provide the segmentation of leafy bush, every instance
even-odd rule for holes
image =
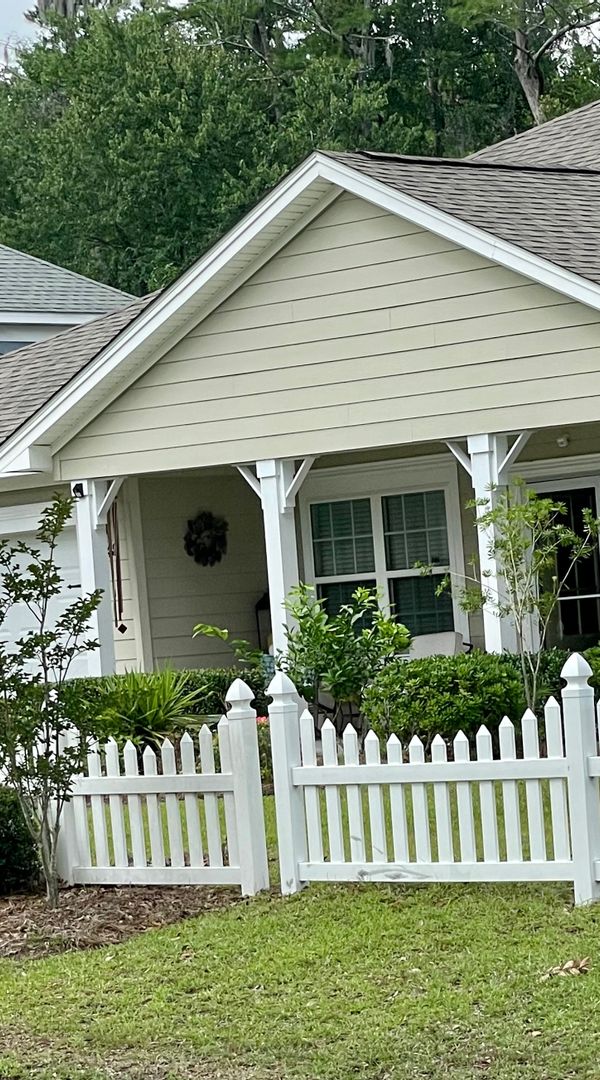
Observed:
[[[454,656],[436,656],[410,661],[394,661],[377,674],[363,696],[363,710],[366,719],[376,732],[385,738],[394,733],[405,743],[416,733],[429,743],[437,733],[451,740],[460,729],[471,739],[482,723],[495,728],[505,713],[518,720],[525,708],[525,699],[522,678],[512,658],[475,651],[471,653]]]
[[[34,843],[26,824],[16,795],[11,789],[0,787],[0,896],[29,889],[39,880],[40,870]]]

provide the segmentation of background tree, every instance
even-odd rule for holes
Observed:
[[[74,776],[83,769],[91,735],[90,719],[78,698],[77,716],[70,715],[68,679],[74,659],[99,645],[90,635],[89,622],[101,599],[100,591],[77,598],[57,615],[54,601],[65,589],[57,561],[58,540],[71,514],[72,499],[56,496],[50,506],[43,511],[36,536],[39,548],[20,542],[12,546],[5,540],[0,543],[0,628],[15,605],[25,605],[36,626],[14,644],[0,639],[0,769],[4,774],[6,784],[15,791],[28,828],[37,848],[46,884],[48,903],[54,907],[58,902],[58,842],[64,808],[71,794]],[[73,744],[65,745],[65,738],[73,721],[77,724],[79,739]]]

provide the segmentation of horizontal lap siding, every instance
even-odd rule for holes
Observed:
[[[250,460],[266,456],[288,456],[417,442],[475,432],[554,424],[558,407],[566,422],[600,417],[600,318],[599,314],[353,197],[342,196],[116,401],[60,453],[62,476],[143,470],[150,471]]]
[[[232,650],[221,641],[202,638],[192,639],[192,628],[200,621],[229,629],[233,637],[248,639],[256,644],[256,625],[254,607],[266,590],[267,582],[261,509],[259,499],[237,473],[233,469],[229,475],[201,474],[176,477],[142,477],[139,482],[151,633],[155,661],[158,666],[172,665],[178,668],[232,664]],[[184,551],[183,539],[189,519],[201,510],[224,516],[229,523],[228,550],[221,563],[211,568],[198,565]]]

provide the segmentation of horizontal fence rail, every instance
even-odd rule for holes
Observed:
[[[215,762],[215,742],[211,730],[205,724],[196,737],[184,733],[176,748],[167,738],[158,751],[147,745],[141,754],[131,741],[121,749],[114,740],[90,747],[85,773],[76,778],[71,800],[66,804],[60,840],[60,873],[71,884],[169,885],[190,884],[240,885],[244,894],[250,895],[269,885],[255,710],[250,708],[252,692],[238,679],[229,690],[230,711],[217,725],[218,767]]]
[[[437,735],[429,748],[416,736],[404,747],[394,734],[385,743],[371,730],[361,744],[359,734],[348,724],[340,741],[330,720],[323,724],[319,754],[312,714],[299,708],[294,686],[286,676],[277,673],[268,691],[272,696],[270,719],[282,891],[292,893],[311,881],[463,882],[472,881],[574,881],[576,902],[582,903],[597,898],[600,863],[600,805],[597,779],[600,773],[593,693],[587,681],[590,670],[583,658],[573,655],[562,670],[566,683],[562,707],[553,697],[546,703],[542,725],[529,709],[516,728],[506,716],[494,731],[480,727],[473,747],[461,731],[450,744]]]

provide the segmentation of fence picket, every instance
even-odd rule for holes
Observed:
[[[109,795],[109,807],[111,826],[115,867],[126,868],[129,864],[123,808],[123,801],[120,795]],[[106,775],[110,777],[120,777],[120,766],[119,749],[115,740],[110,738],[105,746]]]
[[[409,861],[408,833],[404,789],[402,784],[390,783],[390,804],[394,858],[395,862],[405,863]],[[403,752],[401,743],[396,735],[392,733],[387,743],[387,764],[396,764],[401,766],[403,762]]]
[[[198,806],[198,796],[194,793],[186,793],[184,797],[189,861],[191,867],[200,867],[204,865],[204,857]],[[194,741],[187,731],[181,738],[180,747],[182,775],[196,775],[196,766]]]
[[[457,782],[456,787],[461,863],[473,863],[477,862],[471,783],[467,782]],[[459,731],[453,743],[455,761],[465,762],[470,760],[470,749],[468,739],[463,732]]]
[[[497,813],[495,790],[493,781],[482,781],[479,785],[479,789],[483,847],[483,857],[485,862],[498,862],[500,858]],[[487,728],[482,724],[476,736],[477,761],[493,762],[493,751],[491,734]]]
[[[345,862],[345,857],[343,836],[340,791],[338,786],[326,785],[325,790],[326,810],[330,860],[334,862]],[[337,732],[334,726],[328,718],[324,723],[321,730],[323,761],[324,766],[338,766]]]
[[[426,787],[421,783],[412,784],[413,823],[416,859],[417,863],[424,862],[431,863],[431,845],[429,815]],[[421,763],[425,762],[424,747],[420,739],[416,735],[411,739],[408,750],[410,763]]]
[[[218,797],[211,793],[204,793],[204,805],[209,862],[210,866],[223,866],[223,856],[218,801]],[[205,723],[201,729],[199,737],[200,759],[203,774],[215,774],[214,752],[212,733]]]
[[[155,868],[165,868],[165,858],[161,810],[157,794],[148,793],[146,797],[151,856],[151,865]],[[147,746],[142,754],[144,776],[157,776],[157,762],[156,755],[151,747]]]
[[[107,832],[103,798],[99,796],[91,796],[92,819],[95,853],[95,864],[99,867],[110,867],[110,862]],[[101,759],[98,744],[94,742],[91,746],[90,751],[87,756],[88,777],[102,777]]]
[[[92,865],[87,806],[86,798],[75,794],[72,799],[74,828],[77,847],[77,862],[81,865],[88,867]],[[67,735],[67,746],[76,747],[79,742],[80,736],[78,732],[70,730]]]
[[[233,792],[225,792],[223,797],[225,818],[226,836],[228,860],[230,866],[239,866],[239,854],[235,808],[235,801]],[[225,714],[220,720],[217,727],[221,769],[221,773],[232,773],[232,762],[230,740],[229,722]]]
[[[519,799],[517,782],[513,780],[502,781],[502,793],[504,817],[504,826],[507,862],[522,863],[522,835]],[[514,725],[506,715],[499,725],[500,760],[505,761],[516,761],[516,745]]]
[[[304,793],[308,848],[308,857],[311,862],[323,862],[324,857],[319,789],[313,786],[306,786]],[[300,716],[300,729],[302,766],[317,766],[316,743],[313,717],[306,708]]]
[[[546,849],[543,805],[541,785],[539,780],[525,780],[526,799],[530,852],[530,861],[537,862],[546,860]],[[524,714],[522,720],[522,734],[523,756],[524,760],[539,760],[539,740],[537,719],[534,713],[528,709]]]
[[[368,800],[370,823],[372,859],[374,863],[384,863],[388,861],[386,829],[384,807],[383,784],[368,784]],[[380,765],[380,742],[374,731],[368,731],[364,743],[366,765]]]
[[[568,861],[571,857],[571,850],[568,815],[566,784],[562,778],[549,780],[554,859]],[[564,749],[561,707],[554,697],[550,697],[546,703],[544,711],[547,756],[551,759],[564,759]]]
[[[130,793],[127,797],[130,831],[131,835],[133,862],[134,867],[138,868],[147,867],[147,858],[141,800],[141,796]],[[139,773],[137,750],[132,741],[127,741],[124,748],[124,759],[125,775],[131,777],[137,777]]]
[[[346,789],[348,812],[351,862],[364,862],[366,857],[365,850],[365,833],[362,802],[362,793],[359,785],[347,785]],[[352,725],[348,724],[344,731],[343,736],[344,765],[359,765],[358,735]]]
[[[178,799],[176,794],[165,794],[165,800],[167,819],[167,828],[169,843],[170,865],[176,867],[183,867],[185,863],[181,818]],[[177,772],[174,747],[169,739],[165,739],[161,748],[162,771],[164,775],[175,776]]]
[[[438,855],[438,861],[452,863],[454,858],[449,786],[446,781],[433,784]],[[438,734],[433,738],[431,752],[432,762],[443,764],[447,762],[447,748],[445,740]]]

